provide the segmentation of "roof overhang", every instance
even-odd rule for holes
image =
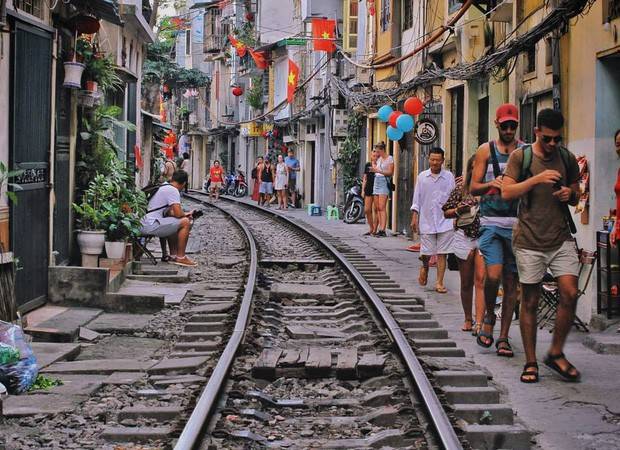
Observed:
[[[221,0],[208,0],[206,1],[198,1],[193,4],[189,9],[192,10],[192,9],[205,8],[217,7],[219,5],[220,1]]]
[[[71,2],[78,10],[86,12],[108,22],[118,25],[122,25],[123,23],[119,10],[118,0],[71,0]]]
[[[146,20],[142,13],[142,4],[141,0],[129,0],[131,1],[126,1],[121,5],[120,10],[122,17],[125,21],[125,26],[130,25],[134,27],[145,43],[153,43],[157,39],[155,34]]]

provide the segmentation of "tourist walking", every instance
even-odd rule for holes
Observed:
[[[462,331],[472,331],[476,337],[481,327],[485,311],[484,290],[484,284],[485,268],[483,259],[478,250],[477,240],[480,232],[479,203],[477,198],[473,197],[469,191],[473,170],[475,155],[468,160],[465,180],[457,179],[457,185],[451,193],[447,201],[443,206],[445,218],[453,218],[455,232],[453,236],[451,251],[457,258],[460,276],[460,295],[465,318]],[[475,289],[475,322],[472,312],[472,301]]]
[[[212,167],[210,169],[210,176],[209,174],[210,182],[209,191],[211,200],[214,196],[216,201],[219,199],[220,190],[222,186],[224,179],[224,173],[223,169],[220,165],[219,160],[215,160]]]
[[[416,182],[411,209],[412,213],[411,226],[413,232],[420,234],[421,246],[420,250],[422,262],[418,281],[421,286],[426,286],[428,280],[429,262],[430,256],[437,255],[437,261],[436,265],[437,273],[435,291],[439,293],[447,293],[444,283],[447,255],[450,251],[453,234],[453,224],[451,220],[445,218],[442,208],[455,186],[454,174],[442,168],[445,160],[443,149],[437,147],[430,150],[429,159],[430,168],[420,173]]]
[[[260,196],[259,201],[259,205],[265,205],[269,207],[270,202],[273,191],[273,187],[274,171],[270,161],[267,157],[259,171],[259,178],[261,182],[259,189]]]
[[[189,180],[188,182],[185,186],[185,193],[188,193],[188,187],[191,182],[191,173],[192,173],[190,156],[189,153],[185,152],[184,154],[183,152],[183,159],[180,168],[182,170],[188,174]],[[185,136],[184,134],[182,137]]]
[[[512,153],[506,169],[501,198],[508,200],[520,199],[518,219],[514,232],[513,243],[522,291],[520,325],[526,360],[521,379],[525,384],[538,382],[538,369],[536,355],[537,311],[542,279],[549,270],[557,281],[560,296],[551,345],[544,361],[547,366],[561,376],[565,381],[576,382],[580,380],[580,372],[568,361],[563,352],[564,344],[574,321],[578,292],[579,263],[576,242],[572,236],[576,231],[568,205],[576,206],[579,200],[579,168],[575,156],[561,145],[564,119],[560,111],[545,108],[538,113],[535,131],[536,141]]]
[[[284,161],[288,169],[288,191],[290,194],[290,199],[292,207],[295,208],[297,204],[297,172],[300,172],[300,163],[298,159],[294,157],[294,152],[292,149],[288,149],[288,154]]]
[[[610,235],[610,241],[611,245],[615,247],[620,239],[620,167],[617,173],[617,178],[616,183],[614,187],[616,198],[616,214],[614,226],[612,233]],[[620,157],[620,129],[618,129],[614,135],[615,150],[618,157]]]
[[[374,149],[371,153],[370,162],[366,163],[362,181],[362,195],[364,199],[364,206],[366,221],[369,228],[369,231],[364,234],[364,236],[374,236],[376,233],[378,224],[376,218],[374,204],[374,194],[373,196],[375,175],[371,168],[376,164],[377,157],[377,153]]]
[[[286,210],[288,201],[287,198],[287,189],[289,177],[289,169],[284,160],[283,155],[279,154],[275,170],[275,178],[274,189],[275,189],[278,201],[278,209]]]
[[[259,192],[260,186],[259,173],[262,167],[263,161],[263,157],[258,157],[255,166],[251,172],[251,177],[253,181],[252,196],[252,200],[258,202],[260,197],[260,193]]]
[[[373,202],[376,212],[376,216],[377,224],[375,236],[382,237],[386,237],[387,219],[387,214],[386,207],[389,196],[391,192],[391,180],[394,170],[394,162],[392,156],[386,153],[386,144],[382,141],[375,145],[375,149],[377,157],[376,163],[372,166],[371,171],[375,174],[374,178],[373,195],[374,197]]]
[[[486,309],[482,330],[478,333],[477,344],[488,349],[494,342],[493,332],[496,321],[495,306],[500,283],[503,287],[500,334],[496,344],[496,352],[498,356],[510,357],[515,356],[509,341],[509,332],[516,301],[518,277],[516,264],[512,248],[512,229],[516,222],[518,201],[502,199],[501,192],[503,178],[502,174],[511,153],[522,145],[517,138],[518,120],[518,108],[511,104],[504,104],[497,108],[495,122],[499,139],[491,141],[480,146],[475,155],[474,169],[470,190],[472,195],[481,196],[480,207],[480,216],[481,224],[478,248],[484,259],[486,270],[484,293]]]

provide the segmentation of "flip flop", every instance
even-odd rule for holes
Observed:
[[[477,337],[480,332],[482,328],[482,324],[480,323],[476,323],[472,331],[472,336]]]
[[[504,357],[514,357],[514,353],[511,346],[508,338],[498,338],[495,345],[496,349],[496,352],[497,356]],[[505,345],[500,348],[500,344],[505,344]]]
[[[520,382],[528,384],[536,383],[539,381],[538,364],[535,362],[530,362],[525,364],[524,369],[520,377]],[[537,371],[527,371],[531,368],[535,368]]]
[[[426,286],[428,281],[428,269],[421,268],[418,280],[420,286]],[[424,270],[424,277],[422,274],[422,270]]]
[[[476,341],[479,346],[486,348],[490,348],[493,344],[494,340],[492,333],[487,333],[481,328],[477,336]],[[486,316],[483,321],[483,325],[492,325],[494,328],[496,320],[494,316],[490,318]],[[481,338],[489,339],[487,343],[483,342]]]
[[[547,354],[544,360],[545,365],[562,377],[563,380],[569,382],[580,382],[581,375],[573,365],[567,360],[568,366],[566,370],[562,369],[557,363],[556,361],[560,359],[566,359],[566,358],[563,352],[558,355],[553,355]],[[570,373],[573,368],[576,373],[574,374]]]
[[[461,331],[465,332],[469,332],[473,330],[474,322],[471,320],[465,320],[465,324],[468,323],[472,324],[468,327],[464,325],[461,329]]]
[[[436,286],[435,289],[436,292],[439,293],[444,294],[448,292],[448,290],[443,286]]]

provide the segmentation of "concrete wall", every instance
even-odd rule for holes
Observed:
[[[281,0],[260,0],[258,7],[257,27],[260,32],[260,40],[262,44],[274,43],[295,33],[290,31],[298,25],[292,26],[294,17],[294,9],[291,2],[287,2],[287,7],[283,7]]]

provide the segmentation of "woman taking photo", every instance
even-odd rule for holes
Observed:
[[[480,222],[478,207],[479,201],[469,193],[469,188],[471,181],[475,156],[468,160],[465,182],[460,182],[451,193],[447,201],[443,206],[444,216],[448,218],[454,218],[455,231],[452,243],[452,252],[457,257],[461,282],[460,287],[461,300],[465,318],[462,331],[473,331],[472,335],[477,335],[482,325],[485,311],[484,288],[485,267],[483,259],[477,248],[477,240],[479,236]],[[472,314],[472,301],[474,285],[475,287],[475,300],[476,318],[475,323]]]
[[[374,207],[374,198],[373,194],[374,186],[375,174],[371,169],[376,164],[377,154],[374,150],[371,153],[371,161],[366,163],[362,183],[362,195],[364,199],[364,207],[366,220],[369,227],[369,231],[363,235],[366,236],[374,236],[377,231],[377,223],[373,209]]]
[[[278,209],[284,210],[287,209],[287,189],[288,185],[289,169],[284,160],[283,155],[279,154],[276,166],[275,173],[275,184],[274,188],[276,192],[278,203]]]
[[[374,145],[377,157],[376,163],[372,166],[371,170],[375,175],[374,179],[373,194],[374,197],[373,202],[376,212],[377,228],[376,237],[386,237],[387,217],[386,206],[389,195],[391,191],[391,180],[394,170],[394,162],[392,156],[386,154],[386,144],[382,141]]]

